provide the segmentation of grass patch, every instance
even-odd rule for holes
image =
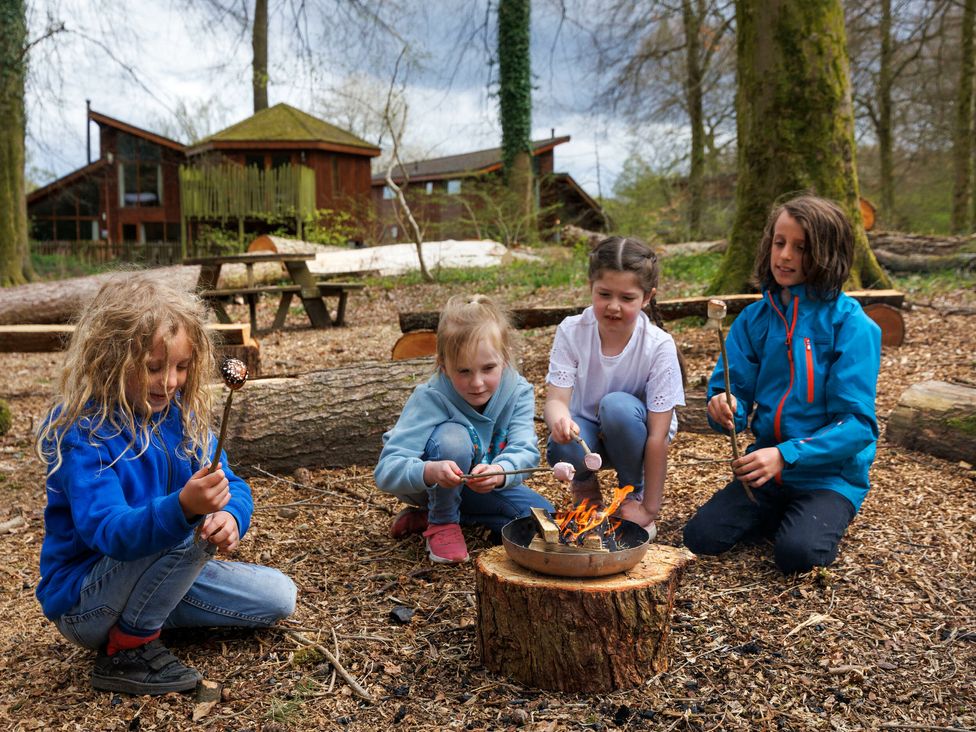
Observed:
[[[706,286],[718,272],[723,254],[719,252],[706,252],[694,254],[669,256],[660,260],[661,268],[659,299],[667,299],[702,295]]]
[[[74,255],[44,254],[31,252],[31,263],[34,271],[39,281],[53,281],[75,277],[80,277],[118,269],[119,262],[93,263]]]
[[[921,273],[906,273],[892,276],[893,287],[912,296],[932,296],[945,294],[955,290],[976,289],[976,271],[949,270]]]

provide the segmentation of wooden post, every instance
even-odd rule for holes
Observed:
[[[481,659],[486,668],[530,687],[569,692],[604,692],[635,687],[668,667],[668,642],[675,592],[684,569],[695,557],[686,549],[652,544],[642,561],[627,572],[598,578],[586,579],[544,576],[523,568],[508,558],[503,547],[495,547],[481,554],[476,563],[476,591],[478,610],[478,641]]]

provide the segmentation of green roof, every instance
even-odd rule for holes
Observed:
[[[199,145],[210,143],[224,143],[287,142],[326,143],[375,149],[376,146],[350,133],[287,104],[279,103],[200,141]]]

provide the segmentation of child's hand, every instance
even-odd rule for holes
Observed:
[[[575,435],[579,434],[580,430],[578,425],[572,419],[569,414],[554,421],[551,430],[551,434],[554,441],[559,444],[565,444],[571,441]]]
[[[445,488],[454,488],[460,485],[462,481],[461,476],[463,472],[454,461],[448,460],[430,461],[424,463],[423,479],[426,485],[430,486],[435,485]]]
[[[735,429],[734,414],[737,407],[737,401],[734,395],[731,395],[732,408],[730,409],[726,399],[725,392],[714,395],[708,402],[707,409],[708,416],[715,422],[731,432]]]
[[[778,448],[774,447],[758,449],[733,461],[732,466],[733,472],[737,478],[749,487],[758,488],[780,473],[786,465]]]
[[[466,484],[472,490],[479,493],[487,493],[504,484],[505,480],[505,476],[496,474],[504,471],[500,465],[483,463],[475,466],[471,471],[471,475],[479,475],[492,476],[479,479],[467,479]]]
[[[641,502],[634,500],[625,500],[614,514],[616,517],[631,521],[642,527],[647,527],[656,521],[657,516],[645,507]]]
[[[236,519],[227,510],[209,514],[204,520],[200,533],[201,538],[215,544],[220,552],[224,554],[231,554],[238,547],[240,539],[239,530]]]
[[[179,500],[185,516],[190,519],[196,516],[212,513],[221,509],[229,502],[231,496],[229,488],[229,482],[218,462],[215,472],[209,473],[209,466],[205,466],[193,474],[181,490],[179,496]]]

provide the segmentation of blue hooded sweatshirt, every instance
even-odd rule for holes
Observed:
[[[848,498],[858,511],[869,489],[869,470],[874,458],[878,430],[875,412],[876,385],[880,364],[880,328],[865,315],[858,302],[843,294],[829,301],[812,298],[804,285],[791,288],[789,305],[783,307],[779,288],[764,291],[762,300],[745,308],[731,326],[726,342],[732,392],[737,401],[736,428],[739,432],[749,425],[757,440],[748,450],[777,446],[787,466],[775,480],[798,489],[831,489]],[[709,381],[707,399],[725,391],[721,357]],[[713,429],[725,432],[715,422],[708,420]]]
[[[474,448],[472,465],[483,462],[500,465],[505,471],[538,466],[540,456],[534,426],[534,388],[510,366],[503,373],[498,388],[480,414],[457,393],[448,377],[440,369],[425,383],[416,388],[405,405],[395,426],[383,436],[384,445],[374,472],[376,484],[382,490],[419,505],[426,503],[427,486],[423,478],[424,462],[421,457],[435,428],[443,423],[452,422],[465,426],[471,435]]]
[[[120,561],[131,561],[160,552],[182,541],[203,517],[188,523],[178,500],[179,492],[197,468],[178,448],[184,439],[180,410],[174,403],[167,412],[154,416],[148,449],[137,457],[138,447],[125,449],[132,436],[127,430],[113,436],[114,429],[106,425],[93,434],[84,420],[67,428],[62,443],[62,466],[47,479],[47,506],[45,510],[45,531],[40,560],[41,579],[35,591],[45,615],[54,621],[77,604],[83,582],[93,565],[105,555]],[[248,529],[253,506],[249,487],[227,467],[226,453],[220,458],[230,485],[231,499],[224,509],[235,517],[241,537]]]

